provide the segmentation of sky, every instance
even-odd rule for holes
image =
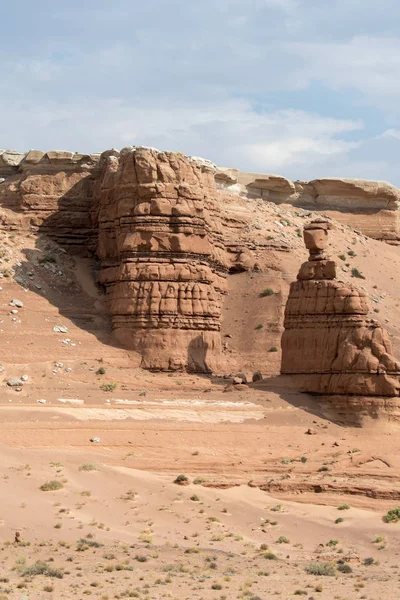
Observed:
[[[219,165],[305,180],[333,176],[385,180],[400,186],[398,159],[400,152],[400,6],[399,0],[166,0],[70,0],[65,3],[52,0],[5,2],[1,9],[0,148],[24,151],[31,149],[95,152],[132,145],[143,145],[207,158]]]

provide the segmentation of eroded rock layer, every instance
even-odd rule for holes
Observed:
[[[324,253],[329,225],[325,222],[316,221],[305,227],[304,234],[305,243],[310,252],[309,260],[301,266],[297,281],[292,283],[285,311],[284,332],[282,338],[282,374],[296,375],[299,380],[299,386],[302,391],[323,394],[394,397],[399,396],[400,384],[400,364],[392,355],[392,347],[387,333],[375,319],[368,318],[369,307],[366,293],[354,287],[347,286],[336,280],[335,265]]]
[[[143,367],[153,369],[177,369],[186,368],[198,371],[209,371],[217,365],[221,350],[220,325],[221,304],[226,284],[226,257],[222,238],[213,172],[207,167],[177,153],[163,153],[148,149],[128,149],[119,153],[106,151],[101,159],[101,173],[96,192],[98,231],[98,244],[97,253],[101,261],[100,282],[105,285],[116,338],[121,344],[140,353]]]
[[[0,152],[0,203],[2,208],[11,209],[15,216],[12,225],[8,219],[8,226],[13,225],[15,229],[39,231],[52,237],[52,239],[73,253],[86,256],[94,254],[97,232],[93,225],[91,216],[94,184],[97,177],[99,156],[57,151],[45,153],[33,150],[25,154],[10,152]]]

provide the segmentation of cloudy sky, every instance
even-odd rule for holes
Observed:
[[[93,152],[130,145],[145,145],[206,157],[218,164],[253,171],[282,174],[293,179],[310,179],[323,176],[340,176],[387,180],[400,186],[400,66],[400,0],[184,0],[70,0],[64,3],[53,0],[22,0],[4,3],[1,12],[0,147],[25,151],[31,148],[44,150],[57,149]]]

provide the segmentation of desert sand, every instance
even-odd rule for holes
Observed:
[[[384,522],[386,512],[400,505],[400,446],[397,422],[365,421],[363,429],[337,422],[317,398],[296,392],[289,378],[279,377],[281,321],[289,284],[306,253],[299,243],[291,253],[275,254],[261,273],[239,273],[229,277],[230,293],[224,306],[223,335],[227,341],[226,354],[234,372],[240,369],[251,380],[252,371],[261,370],[265,378],[262,382],[233,386],[228,372],[207,376],[178,373],[153,373],[139,369],[137,355],[114,345],[102,299],[92,281],[91,262],[67,256],[49,240],[3,234],[2,257],[18,271],[29,267],[39,288],[22,286],[12,277],[3,277],[0,294],[3,384],[0,398],[1,488],[0,529],[0,599],[73,598],[148,598],[248,599],[289,598],[398,599],[400,524]],[[399,350],[398,257],[396,249],[339,227],[332,233],[331,254],[340,253],[344,247],[355,248],[356,256],[350,259],[365,274],[365,288],[380,301],[378,317],[390,332],[395,350]],[[26,267],[23,258],[42,251],[50,246],[62,276],[31,261]],[[5,385],[11,377],[29,376],[20,388]],[[293,214],[293,244],[302,218]],[[259,292],[269,286],[276,292],[271,298],[260,298]],[[24,305],[14,312],[10,300],[20,299]],[[184,485],[173,483],[179,475],[185,475]],[[67,333],[52,330],[64,326]],[[279,352],[267,352],[275,344]]]

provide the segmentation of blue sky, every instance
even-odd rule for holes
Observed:
[[[396,0],[188,0],[69,0],[68,4],[48,0],[22,0],[2,6],[0,45],[2,68],[0,83],[0,147],[25,151],[31,148],[44,150],[57,149],[93,152],[130,145],[146,145],[207,158],[218,164],[253,171],[282,174],[293,179],[310,179],[326,176],[356,177],[386,180],[400,186],[398,159],[400,152],[400,3]]]

